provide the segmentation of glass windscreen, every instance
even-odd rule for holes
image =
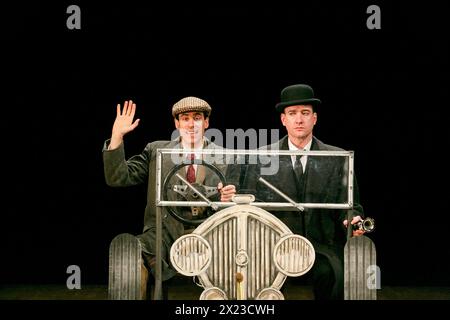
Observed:
[[[236,204],[232,202],[221,202],[220,188],[234,184],[237,194],[252,194],[255,199],[251,205],[269,208],[273,210],[298,210],[304,208],[351,208],[353,199],[353,151],[298,151],[276,150],[235,150],[216,148],[197,150],[171,149],[158,149],[157,155],[156,196],[158,206],[195,206],[197,213],[189,209],[187,214],[196,214],[200,215],[209,208],[215,210]]]

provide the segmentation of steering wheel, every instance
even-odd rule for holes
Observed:
[[[186,201],[202,201],[202,198],[193,190],[187,185],[178,180],[181,184],[175,184],[171,183],[171,180],[177,172],[187,166],[194,164],[207,167],[217,176],[224,187],[226,184],[226,179],[223,173],[215,166],[202,160],[195,160],[191,163],[184,163],[174,166],[167,174],[163,184],[163,201],[170,201],[168,191],[170,190],[180,196]],[[179,221],[189,225],[199,225],[215,212],[211,207],[189,207],[189,209],[184,208],[187,206],[179,206],[184,210],[178,210],[173,206],[168,206],[168,211],[173,217]],[[196,182],[190,184],[209,200],[213,201],[211,198],[219,194],[217,186],[207,186]],[[183,213],[179,211],[185,211]]]

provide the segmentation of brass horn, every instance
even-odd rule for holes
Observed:
[[[366,232],[367,233],[368,233],[372,232],[375,228],[375,220],[372,218],[368,217],[363,220],[356,223],[353,228],[357,230],[361,230]]]

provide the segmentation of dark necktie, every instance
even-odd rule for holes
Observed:
[[[192,164],[193,160],[194,162],[195,156],[194,154],[190,154],[189,157],[191,164],[188,167],[186,175],[187,180],[189,183],[193,183],[196,181],[196,177],[194,165]]]
[[[303,174],[303,167],[301,161],[301,159],[302,155],[297,155],[296,158],[296,160],[294,164],[294,171],[297,177],[297,180],[300,182],[302,178]]]

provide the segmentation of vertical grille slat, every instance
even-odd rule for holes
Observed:
[[[219,285],[220,288],[223,288],[224,284],[223,281],[225,277],[224,272],[224,258],[223,254],[219,254],[218,257],[218,277],[217,281]],[[218,226],[218,246],[223,253],[224,246],[223,248],[223,246],[224,238],[223,240],[224,235],[223,230],[223,224]]]
[[[237,244],[235,239],[237,239],[237,231],[238,233],[237,226],[237,219],[233,219],[232,222],[233,236],[232,243],[233,247],[232,258],[232,269],[233,271],[230,280],[232,284],[231,292],[230,297],[231,295],[232,299],[236,299],[237,295],[236,290],[236,282],[234,278],[234,277],[237,272],[237,266],[234,261],[237,251]]]
[[[255,228],[256,228],[254,220],[250,219],[249,224],[248,223],[249,227],[248,233],[249,237],[249,244],[248,248],[250,261],[249,260],[248,277],[248,285],[249,291],[248,295],[249,297],[254,296],[256,290],[256,286],[255,277],[253,276],[256,272],[256,235]]]
[[[261,287],[260,285],[261,275],[260,276],[261,264],[260,260],[261,256],[261,252],[258,249],[260,248],[262,244],[258,243],[258,241],[260,237],[260,227],[261,225],[259,221],[256,221],[256,227],[255,234],[256,244],[255,242],[256,248],[254,249],[256,253],[256,257],[255,261],[256,267],[255,274],[256,272],[256,277],[254,278],[256,282],[256,291],[259,291]]]

